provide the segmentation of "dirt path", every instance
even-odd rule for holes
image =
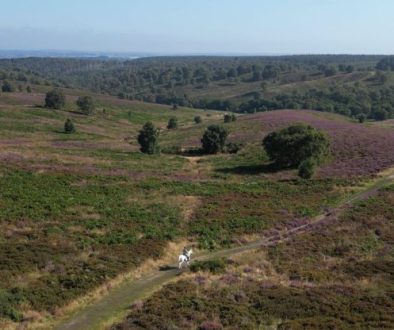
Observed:
[[[126,314],[128,309],[133,302],[143,299],[159,289],[166,284],[177,279],[178,271],[175,265],[170,265],[132,282],[126,282],[115,288],[102,298],[74,314],[70,318],[59,325],[54,329],[63,330],[86,330],[103,329],[113,321],[118,319]],[[232,248],[220,250],[212,253],[197,255],[193,260],[203,260],[220,257],[229,257],[246,251],[269,246],[274,245],[289,239],[294,236],[313,229],[319,226],[326,225],[335,218],[348,207],[355,202],[369,197],[374,194],[382,187],[394,181],[394,176],[391,173],[375,181],[373,185],[369,186],[365,190],[354,195],[337,208],[329,213],[318,216],[314,218],[309,222],[290,229],[286,229],[278,231],[271,235],[260,240]]]

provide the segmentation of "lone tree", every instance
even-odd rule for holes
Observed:
[[[313,158],[317,164],[322,161],[329,152],[329,141],[327,136],[323,132],[308,125],[298,124],[268,134],[263,140],[263,145],[269,157],[278,167],[283,168],[298,167],[304,161],[308,159]]]
[[[236,114],[225,114],[224,117],[224,123],[226,123],[235,122],[237,118],[235,115]]]
[[[14,87],[7,81],[4,81],[2,85],[2,92],[12,92],[14,91]]]
[[[167,127],[169,129],[176,129],[178,126],[178,121],[176,117],[171,117],[168,122]]]
[[[202,120],[201,116],[195,116],[194,118],[194,122],[197,124],[201,123],[202,121]]]
[[[208,154],[214,154],[223,151],[228,134],[228,130],[223,127],[218,125],[212,125],[207,128],[201,140],[203,151]]]
[[[95,107],[92,97],[88,96],[80,96],[76,102],[77,105],[81,111],[83,113],[87,115],[94,113]]]
[[[59,89],[54,89],[48,92],[47,92],[45,100],[45,106],[49,108],[56,109],[60,109],[64,107],[65,105],[65,97],[63,92]]]
[[[357,120],[358,118],[359,123],[364,123],[367,117],[364,113],[361,113],[357,115],[356,118]]]
[[[66,134],[70,134],[75,132],[75,128],[73,122],[69,119],[67,119],[64,125],[64,130]]]
[[[153,154],[158,152],[159,129],[155,128],[155,127],[152,122],[147,122],[140,131],[138,137],[138,143],[140,144],[140,148],[141,152],[149,154]]]

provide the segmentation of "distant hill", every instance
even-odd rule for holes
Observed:
[[[145,57],[131,60],[120,57],[115,59],[107,57],[103,58],[103,54],[76,54],[69,55],[77,58],[53,57],[35,57],[0,60],[0,81],[11,80],[17,85],[21,82],[51,86],[84,89],[99,93],[110,94],[120,98],[154,103],[246,113],[280,109],[309,109],[337,113],[356,118],[361,117],[378,120],[394,117],[394,75],[392,71],[391,58],[377,55],[319,55],[226,57],[218,56]]]

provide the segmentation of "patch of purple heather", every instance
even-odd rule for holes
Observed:
[[[322,130],[326,132],[331,139],[331,152],[333,160],[319,169],[318,174],[321,177],[346,177],[353,176],[372,175],[394,165],[394,130],[380,127],[369,126],[337,119],[326,114],[305,110],[282,110],[256,114],[239,118],[240,122],[245,121],[252,121],[261,125],[261,129],[265,133],[297,123],[305,123]]]

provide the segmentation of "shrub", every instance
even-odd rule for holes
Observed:
[[[225,271],[226,265],[225,260],[221,259],[211,259],[213,260],[199,261],[195,261],[191,264],[190,269],[193,272],[204,271],[208,271],[215,274],[222,273]]]
[[[228,123],[231,122],[231,115],[227,114],[225,114],[224,117],[224,123]]]
[[[315,172],[316,163],[313,158],[308,158],[310,159],[307,159],[302,162],[301,163],[298,169],[298,176],[299,176],[304,179],[308,179],[312,178]]]
[[[49,108],[56,109],[60,109],[64,107],[65,105],[65,97],[63,93],[60,89],[54,89],[48,92],[47,92],[45,100],[45,106]]]
[[[202,147],[204,152],[210,154],[214,154],[223,151],[228,134],[228,132],[224,127],[217,125],[212,125],[207,128],[201,140],[202,143]]]
[[[327,136],[323,132],[308,125],[298,124],[268,134],[263,140],[263,145],[270,159],[276,163],[276,165],[283,168],[288,167],[297,167],[304,161],[310,158],[314,158],[317,163],[323,160],[325,156],[329,153],[329,141]]]
[[[80,96],[76,102],[76,103],[79,108],[84,114],[88,115],[93,113],[95,109],[95,106],[92,97],[88,96]]]
[[[64,130],[66,134],[70,134],[75,132],[75,128],[73,122],[69,119],[67,119],[64,125]]]
[[[231,154],[235,154],[244,147],[244,144],[242,143],[231,142],[226,144],[226,152]]]
[[[178,126],[178,121],[176,117],[171,117],[168,122],[167,127],[169,129],[176,129]]]
[[[138,143],[140,144],[140,148],[141,152],[149,154],[153,154],[158,152],[158,148],[159,130],[154,126],[152,122],[147,122],[140,131],[138,137]]]
[[[194,122],[197,124],[201,123],[202,121],[202,120],[201,116],[195,116],[194,118]]]
[[[14,87],[7,81],[4,81],[2,87],[2,92],[12,92],[14,91]]]
[[[224,117],[224,123],[226,123],[235,122],[237,118],[235,115],[236,114],[225,114]]]

